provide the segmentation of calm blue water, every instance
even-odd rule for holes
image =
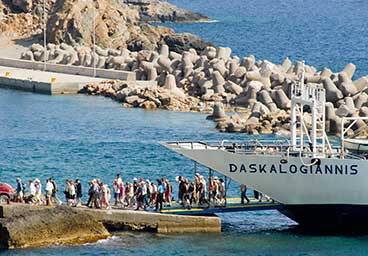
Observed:
[[[279,64],[287,55],[293,60],[304,59],[306,63],[321,68],[325,66],[331,67],[335,71],[341,70],[347,63],[352,62],[358,66],[357,76],[366,75],[368,70],[368,1],[362,0],[233,0],[229,1],[219,0],[169,0],[178,6],[200,12],[218,21],[217,23],[199,24],[179,24],[167,25],[179,32],[189,32],[197,35],[219,46],[228,46],[233,49],[233,53],[239,56],[246,56],[254,53],[258,59],[266,59]]]
[[[158,141],[193,139],[211,140],[230,139],[244,139],[243,135],[223,134],[216,131],[212,122],[205,120],[205,115],[192,113],[179,113],[164,111],[146,111],[138,109],[122,109],[119,104],[101,97],[73,96],[48,96],[0,89],[0,180],[14,184],[15,177],[45,179],[51,176],[55,177],[61,186],[64,178],[80,178],[83,183],[94,177],[101,177],[110,183],[118,172],[128,179],[141,176],[152,179],[164,175],[173,181],[176,175],[183,174],[189,177],[193,172],[193,166],[191,162],[172,153],[159,145]],[[254,53],[259,59],[266,59],[280,63],[284,57],[289,56],[294,60],[302,58],[309,63],[318,67],[329,66],[338,72],[348,61],[358,65],[358,75],[364,75],[368,67],[368,19],[368,2],[348,0],[235,0],[231,1],[209,0],[170,0],[176,5],[204,13],[219,22],[206,24],[181,24],[170,25],[180,32],[194,33],[217,45],[230,46],[236,55],[243,56]],[[222,216],[224,233],[217,235],[168,236],[155,234],[127,232],[116,234],[113,238],[88,245],[12,251],[2,253],[12,255],[166,255],[301,255],[368,255],[368,236],[336,236],[303,234],[294,229],[294,223],[274,210],[266,212],[226,214]],[[231,195],[237,195],[238,185],[233,182],[230,187]]]
[[[174,154],[157,144],[158,141],[186,139],[199,139],[218,140],[223,138],[232,139],[245,138],[241,135],[221,134],[216,131],[212,122],[205,120],[205,115],[193,113],[180,113],[165,111],[146,111],[139,109],[123,109],[115,102],[103,97],[82,96],[50,96],[0,89],[0,181],[6,181],[13,184],[16,176],[25,179],[39,177],[42,181],[51,176],[55,177],[59,184],[66,178],[80,178],[84,183],[93,177],[102,177],[104,181],[111,182],[118,171],[127,179],[143,176],[151,179],[163,175],[172,180],[180,173],[189,176],[193,174],[193,166],[191,162]],[[302,234],[294,230],[294,223],[274,210],[254,213],[234,213],[222,215],[223,233],[218,235],[192,235],[170,236],[147,233],[126,232],[117,234],[112,238],[93,244],[26,250],[19,250],[1,253],[12,255],[164,255],[172,254],[187,255],[365,255],[368,248],[368,236],[323,236]],[[233,182],[230,187],[232,196],[237,194],[238,185]]]

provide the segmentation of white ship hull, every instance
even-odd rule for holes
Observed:
[[[252,188],[269,196],[282,204],[284,208],[281,212],[301,224],[309,225],[317,223],[327,226],[342,225],[356,225],[361,226],[365,223],[368,228],[368,221],[365,216],[368,211],[368,161],[352,159],[322,158],[319,164],[311,167],[306,166],[311,163],[311,159],[303,158],[296,156],[291,156],[287,159],[280,155],[254,154],[243,154],[233,153],[217,147],[211,147],[198,143],[191,143],[171,144],[163,144],[172,150],[197,162],[227,176],[241,184],[245,184]]]

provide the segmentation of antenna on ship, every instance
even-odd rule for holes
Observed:
[[[325,105],[326,99],[325,94],[325,90],[321,85],[309,84],[305,84],[305,64],[303,60],[301,63],[301,71],[298,75],[298,83],[292,84],[291,91],[291,130],[292,148],[294,151],[305,152],[305,145],[304,137],[307,137],[307,141],[313,158],[321,157],[325,157],[326,149],[326,143],[331,150],[331,148],[325,129]],[[304,116],[308,109],[311,113],[311,121],[310,128],[309,130]]]

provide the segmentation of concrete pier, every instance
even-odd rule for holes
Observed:
[[[75,94],[87,84],[94,83],[98,83],[107,80],[118,80],[123,81],[128,84],[132,84],[144,87],[150,87],[158,84],[156,81],[150,81],[136,80],[136,76],[135,72],[101,69],[96,69],[96,77],[93,77],[94,72],[93,68],[77,66],[54,64],[47,63],[45,68],[44,63],[40,62],[36,62],[7,58],[0,58],[0,88],[6,88],[26,91],[53,95],[54,94]]]
[[[118,209],[109,210],[91,209],[84,207],[77,208],[65,206],[52,207],[17,204],[0,206],[0,248],[12,249],[19,248],[35,247],[66,244],[77,244],[89,242],[94,242],[108,237],[111,231],[118,231],[131,230],[162,233],[217,233],[221,232],[221,221],[219,217],[188,216],[184,216]]]
[[[64,74],[52,72],[47,72],[35,70],[24,69],[4,66],[0,66],[0,87],[46,94],[76,94],[85,84],[90,83],[97,83],[103,81],[107,79],[88,77],[84,76]]]

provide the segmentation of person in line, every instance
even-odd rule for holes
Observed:
[[[150,188],[151,184],[149,179],[147,179],[145,183],[146,196],[145,196],[144,200],[144,204],[146,207],[150,207],[151,194],[151,190]]]
[[[179,185],[178,188],[179,186],[178,193],[178,198],[179,204],[183,204],[184,188],[185,184],[182,176],[179,176],[177,179],[177,181]]]
[[[167,207],[171,207],[171,199],[172,187],[168,179],[165,179],[164,181],[166,185],[165,188],[166,186],[165,195],[165,201],[164,206]]]
[[[35,200],[34,204],[37,205],[41,205],[42,203],[42,198],[41,200],[42,194],[42,185],[39,179],[37,177],[34,182],[36,191],[35,196]]]
[[[137,185],[138,186],[136,190],[136,199],[137,205],[135,210],[139,210],[142,207],[144,207],[143,191],[144,189],[143,190],[143,185],[142,183]]]
[[[62,203],[60,199],[59,199],[57,194],[58,188],[56,181],[55,182],[54,178],[50,178],[51,182],[52,183],[54,188],[52,192],[51,200],[53,200],[57,205],[61,205]]]
[[[101,208],[99,198],[99,186],[97,182],[98,181],[94,179],[92,182],[92,197],[91,201],[92,201],[90,206],[88,207],[92,208],[94,206],[99,209]]]
[[[118,179],[115,179],[113,183],[113,187],[114,199],[114,206],[118,206],[118,203],[120,203],[121,187],[119,183],[118,185]]]
[[[65,187],[64,192],[66,204],[69,205],[70,201],[70,184],[68,178],[65,182]]]
[[[79,179],[76,179],[75,183],[76,199],[77,197],[76,202],[76,206],[81,206],[82,204],[82,195],[83,197],[82,190],[82,185]]]
[[[133,186],[135,186],[131,183],[127,182],[126,189],[126,197],[127,207],[133,207],[134,203],[133,201],[134,199],[134,190]]]
[[[103,184],[101,181],[102,186],[103,200],[103,204],[106,205],[106,209],[111,209],[110,201],[111,197],[111,192],[109,186],[108,188],[108,184]]]
[[[33,180],[29,180],[29,190],[30,194],[29,199],[28,198],[30,204],[33,204],[35,202],[36,192],[36,188],[34,183]]]
[[[141,185],[142,200],[142,204],[144,209],[146,209],[149,205],[147,197],[147,186],[144,180],[142,179],[141,183],[140,187]]]
[[[215,201],[215,196],[213,195],[215,195],[214,191],[215,187],[214,185],[214,181],[212,177],[213,176],[209,176],[208,181],[208,200],[210,205],[211,201]]]
[[[89,207],[90,207],[91,203],[92,203],[93,193],[93,184],[91,180],[88,184],[89,185],[88,192],[88,198],[86,206]]]
[[[124,183],[125,182],[121,181],[120,185],[119,184],[118,182],[119,187],[120,186],[120,199],[120,203],[123,208],[125,207],[126,189],[124,185]]]
[[[53,183],[52,185],[51,179],[47,179],[46,182],[45,192],[47,193],[45,194],[46,200],[46,206],[52,206],[51,198],[54,188]]]
[[[151,186],[152,190],[150,194],[151,194],[151,197],[150,204],[152,208],[155,206],[157,198],[157,194],[158,194],[156,183],[155,185],[152,181],[151,184]]]
[[[161,179],[158,179],[157,181],[158,185],[158,189],[157,187],[158,193],[156,202],[156,206],[155,211],[162,210],[163,199],[164,195],[165,189],[162,183]]]
[[[137,192],[137,188],[139,187],[138,179],[135,177],[133,180],[133,186],[132,184],[133,191],[133,193],[134,191],[133,196],[131,200],[131,203],[133,207],[136,206],[137,200],[136,196]]]
[[[185,179],[184,183],[184,187],[183,202],[183,207],[187,207],[189,210],[191,207],[191,191],[188,179]]]
[[[189,186],[189,190],[188,188],[189,194],[189,203],[191,207],[197,200],[196,196],[197,196],[196,186],[195,182],[191,182]]]
[[[245,184],[241,184],[240,188],[241,196],[241,204],[244,204],[244,198],[247,202],[248,204],[250,201],[246,194],[247,190],[247,186]]]
[[[226,192],[225,183],[223,179],[221,177],[219,180],[219,202],[221,206],[224,206],[225,205],[226,197]]]
[[[117,184],[119,185],[123,183],[122,179],[119,173],[116,175]]]
[[[215,176],[213,182],[214,184],[213,195],[215,203],[215,205],[219,205],[219,181],[217,176]]]
[[[24,185],[21,180],[20,178],[16,178],[16,184],[17,182],[16,191],[16,202],[23,203],[24,203],[24,192],[25,188],[24,190]]]
[[[70,180],[69,183],[70,192],[71,206],[76,206],[76,200],[75,202],[76,196],[76,188],[73,180]]]
[[[256,199],[260,202],[262,202],[262,197],[263,197],[262,193],[259,192],[255,190],[253,190],[255,199]]]

